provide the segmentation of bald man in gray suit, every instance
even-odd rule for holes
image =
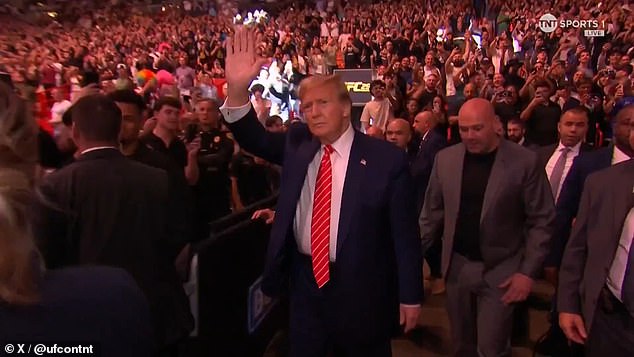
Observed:
[[[545,172],[539,164],[536,153],[499,137],[501,126],[489,101],[475,98],[466,102],[459,112],[459,128],[462,142],[439,152],[434,164],[420,219],[423,252],[437,239],[443,239],[442,273],[446,277],[447,307],[452,333],[454,356],[511,356],[510,339],[514,304],[526,299],[539,272],[547,252],[555,214],[552,195]]]

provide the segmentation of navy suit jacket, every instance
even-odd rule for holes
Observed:
[[[568,238],[571,232],[573,219],[576,217],[580,202],[581,197],[586,179],[591,173],[610,167],[614,150],[614,145],[590,152],[583,152],[573,160],[573,164],[563,184],[556,206],[556,217],[554,235],[551,241],[551,247],[550,252],[545,261],[545,267],[559,267]]]
[[[422,278],[422,262],[411,178],[406,153],[392,144],[371,138],[355,130],[344,184],[338,229],[336,270],[330,281],[337,281],[335,303],[328,308],[334,310],[339,326],[346,326],[345,330],[353,338],[358,334],[383,335],[394,327],[398,316],[398,304],[421,304],[423,295]],[[290,274],[298,269],[296,240],[293,231],[293,221],[308,167],[322,145],[303,122],[292,124],[287,133],[268,133],[257,119],[255,112],[252,108],[247,115],[229,126],[240,146],[249,152],[270,162],[282,165],[282,182],[269,244],[263,280],[263,292],[274,297],[287,290]],[[291,294],[298,288],[291,277]]]
[[[4,342],[39,342],[84,344],[98,344],[99,353],[93,354],[105,357],[155,357],[156,347],[152,329],[151,315],[147,300],[132,277],[123,270],[118,268],[95,266],[89,267],[77,267],[46,271],[38,284],[40,299],[36,303],[24,306],[8,305],[0,300],[0,339]]]
[[[422,143],[417,146],[415,150],[418,150],[416,154],[412,159],[411,164],[411,171],[415,186],[416,192],[417,212],[421,211],[424,198],[432,170],[435,157],[437,153],[448,145],[446,138],[434,130],[430,130],[424,141],[421,137]]]

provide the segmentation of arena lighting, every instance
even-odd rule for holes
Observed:
[[[236,14],[233,19],[233,23],[236,24],[250,25],[253,24],[259,24],[263,23],[266,19],[268,15],[265,10],[256,10],[253,12],[248,12],[244,19],[240,14]]]
[[[444,40],[445,30],[443,29],[439,29],[438,28],[436,36],[437,35],[436,39],[438,42],[442,42]]]

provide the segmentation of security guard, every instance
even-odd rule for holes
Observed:
[[[198,123],[188,126],[186,134],[186,142],[200,139],[200,149],[198,153],[198,162],[200,175],[197,184],[193,187],[196,201],[197,239],[206,239],[209,234],[209,223],[214,221],[231,213],[231,205],[229,167],[234,151],[234,143],[225,133],[220,130],[220,114],[217,103],[209,98],[196,102],[195,111]]]

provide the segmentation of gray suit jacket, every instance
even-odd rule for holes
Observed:
[[[561,312],[580,314],[584,317],[586,329],[591,328],[598,298],[605,283],[617,249],[625,219],[634,202],[634,160],[629,160],[592,174],[587,178],[572,232],[565,249],[559,274],[558,309]]]
[[[537,153],[506,140],[501,140],[484,197],[480,226],[480,247],[485,267],[485,279],[490,285],[498,284],[516,272],[535,278],[542,267],[542,263],[547,253],[555,216],[553,199],[545,172],[538,162]],[[463,144],[458,144],[439,152],[435,161],[419,222],[420,226],[424,253],[435,239],[443,239],[442,267],[444,276],[446,276],[451,260],[456,222],[459,212],[465,148]]]

